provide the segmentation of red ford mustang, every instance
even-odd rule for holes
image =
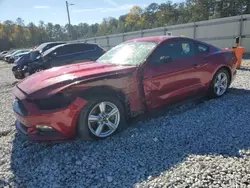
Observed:
[[[193,96],[206,94],[212,97],[219,97],[224,94],[235,77],[236,73],[236,64],[237,60],[234,52],[220,49],[208,44],[187,38],[179,37],[171,37],[162,36],[156,37],[141,38],[125,42],[113,48],[97,60],[97,62],[89,62],[53,68],[40,72],[30,76],[15,86],[13,92],[15,96],[15,101],[13,106],[16,118],[16,127],[19,131],[33,140],[50,140],[71,139],[77,136],[87,139],[92,138],[100,139],[110,136],[119,130],[125,125],[127,119],[151,109],[179,101]]]

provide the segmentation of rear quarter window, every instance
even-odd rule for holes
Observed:
[[[196,44],[196,49],[197,53],[205,53],[209,52],[209,46],[202,44],[198,44],[200,43]]]
[[[83,51],[95,50],[97,47],[96,45],[90,44],[80,44],[79,47],[80,50]]]

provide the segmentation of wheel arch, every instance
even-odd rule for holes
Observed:
[[[214,71],[213,76],[214,77],[217,72],[222,69],[225,69],[228,73],[230,81],[231,84],[232,80],[232,72],[230,68],[231,67],[225,66],[227,65],[223,65],[219,67]]]
[[[112,96],[116,97],[122,104],[124,108],[126,114],[126,119],[129,119],[130,117],[130,105],[128,96],[120,89],[115,88],[111,86],[93,86],[83,91],[83,93],[80,93],[79,96],[80,97],[87,100],[92,98],[95,97],[101,96],[105,95]]]

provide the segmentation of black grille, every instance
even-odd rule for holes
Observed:
[[[62,93],[58,93],[48,98],[34,100],[35,104],[37,105],[39,109],[44,110],[52,110],[64,108],[68,106],[72,101],[74,99],[73,96],[67,97],[65,97]]]
[[[16,98],[15,102],[14,103],[14,111],[21,115],[26,116],[28,115],[28,112],[25,107],[21,101],[22,100],[20,100]]]

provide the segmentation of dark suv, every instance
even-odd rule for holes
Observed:
[[[53,47],[43,53],[39,56],[38,56],[36,60],[24,66],[14,66],[12,69],[14,76],[18,79],[22,79],[26,77],[27,76],[39,71],[54,67],[70,64],[83,62],[88,61],[94,61],[104,54],[105,51],[96,44],[82,43],[67,43],[69,44],[64,44]]]
[[[42,53],[51,48],[58,45],[65,44],[64,42],[46,42],[48,43],[44,43],[38,46],[35,50],[40,52],[41,53]]]

